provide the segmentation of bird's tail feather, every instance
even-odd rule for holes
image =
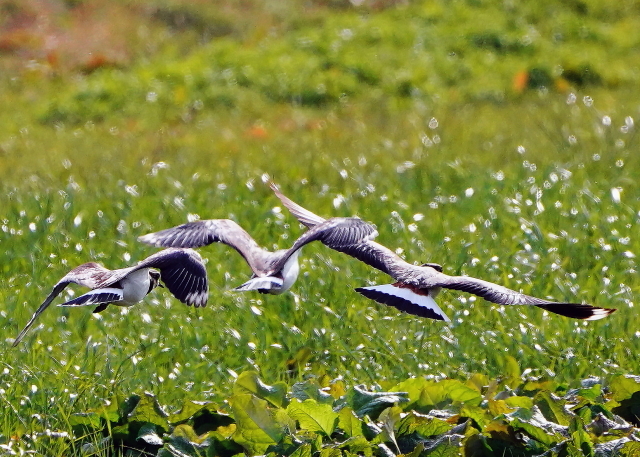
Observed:
[[[549,304],[537,304],[536,306],[553,313],[572,318],[586,320],[598,320],[606,317],[616,311],[616,309],[602,308],[584,304],[562,303],[551,303]]]

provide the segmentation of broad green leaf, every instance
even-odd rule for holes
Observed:
[[[395,386],[393,390],[398,389],[406,390],[410,400],[410,407],[421,409],[441,408],[450,403],[467,403],[475,405],[479,404],[482,400],[482,394],[475,388],[467,385],[458,380],[448,379],[440,381],[436,381],[426,380],[422,378],[412,378]]]
[[[427,379],[420,377],[418,378],[410,378],[394,386],[391,390],[393,391],[406,392],[409,400],[410,405],[409,406],[419,401],[422,391],[427,384]]]
[[[573,416],[564,409],[565,400],[561,398],[555,398],[548,392],[541,391],[536,394],[534,401],[546,419],[564,426],[568,426],[573,417]]]
[[[211,403],[209,402],[202,402],[185,399],[184,398],[181,409],[176,413],[169,415],[168,420],[172,425],[178,424],[192,418],[196,414],[205,408]]]
[[[368,415],[375,419],[377,418],[378,414],[388,407],[392,406],[396,403],[407,402],[407,394],[404,392],[366,392],[362,386],[354,386],[349,392],[347,398],[347,402],[355,412],[358,417]]]
[[[518,361],[513,357],[509,355],[505,355],[505,367],[506,383],[511,389],[515,389],[522,384],[521,371]]]
[[[459,457],[461,453],[461,443],[464,438],[464,435],[452,434],[454,435],[444,435],[434,440],[429,444],[425,446],[425,451],[429,457]]]
[[[310,381],[305,382],[301,382],[295,383],[292,387],[292,391],[291,395],[295,398],[301,401],[312,399],[320,403],[324,403],[332,405],[335,399],[329,394],[321,390],[319,386],[315,383]]]
[[[442,434],[450,430],[453,426],[445,421],[431,416],[419,414],[413,410],[398,421],[396,428],[396,433],[398,437],[409,435],[415,432],[426,438]]]
[[[590,387],[578,389],[576,395],[579,399],[583,399],[591,403],[597,402],[600,398],[602,394],[602,388],[601,384],[597,384]]]
[[[264,454],[269,446],[280,441],[284,435],[286,427],[292,425],[283,419],[281,414],[276,410],[269,408],[267,401],[257,398],[250,394],[236,394],[229,399],[233,414],[236,421],[237,428],[232,437],[234,441],[246,448],[252,454]]]
[[[488,402],[488,409],[491,415],[495,417],[504,414],[508,414],[514,412],[514,408],[508,405],[505,400],[498,400],[490,399]]]
[[[508,406],[514,408],[522,408],[531,409],[534,404],[532,397],[518,396],[512,396],[504,400],[504,403]]]
[[[575,447],[583,452],[583,454],[588,456],[593,455],[593,442],[590,435],[587,431],[583,422],[580,417],[574,417],[571,421],[569,428],[569,432],[572,440]]]
[[[300,429],[322,433],[328,437],[332,434],[338,422],[338,414],[333,411],[331,405],[320,403],[310,399],[301,402],[294,398],[289,404],[287,408],[287,412],[291,418],[297,421],[300,425]]]
[[[396,450],[398,447],[395,434],[395,427],[396,423],[400,420],[402,412],[401,407],[393,406],[395,407],[390,407],[382,411],[378,418],[377,422],[382,426],[382,430],[381,437],[384,441],[390,441],[394,443]]]
[[[181,437],[185,439],[190,442],[197,443],[201,443],[203,440],[195,431],[190,425],[186,424],[180,424],[174,428],[171,434],[171,437]]]
[[[169,423],[167,419],[167,415],[160,406],[156,398],[151,394],[147,393],[142,397],[128,417],[128,421],[130,425],[130,432],[137,434],[138,429],[145,424],[150,423],[156,425],[159,429],[159,433],[166,433],[169,429]]]
[[[163,442],[162,438],[157,434],[155,424],[148,423],[140,427],[138,434],[137,439],[141,440],[151,445],[158,446],[162,446]]]
[[[332,448],[324,448],[319,452],[319,457],[342,457],[342,453],[340,449]]]
[[[306,443],[304,444],[303,444],[290,455],[290,457],[311,457],[312,455],[312,449],[311,444],[307,443]]]
[[[640,382],[638,377],[626,375],[617,375],[612,378],[609,383],[609,390],[611,391],[613,399],[619,402],[631,398],[634,393],[640,391]]]
[[[477,423],[481,428],[481,429],[495,417],[495,415],[489,413],[486,409],[479,406],[469,405],[464,404],[460,409],[459,413],[461,417],[465,417],[471,419]]]
[[[473,373],[469,378],[464,384],[480,392],[484,389],[484,387],[489,385],[489,379],[486,375],[478,373]]]
[[[373,455],[373,447],[371,443],[363,436],[357,436],[348,439],[337,445],[336,447],[340,449],[346,450],[353,454],[369,456]]]
[[[71,415],[69,419],[69,425],[71,426],[75,436],[79,437],[105,428],[102,422],[101,416],[93,412],[88,413],[76,413]]]
[[[178,436],[169,438],[157,455],[159,457],[200,457],[204,454],[204,450],[200,450],[191,442],[187,439],[181,436]]]
[[[363,422],[358,418],[350,407],[343,407],[338,413],[338,426],[348,437],[363,436]]]
[[[619,457],[636,457],[640,456],[640,442],[634,442],[629,442],[625,443],[616,456]]]
[[[517,429],[521,429],[534,439],[547,446],[553,445],[564,439],[562,434],[567,428],[546,420],[535,405],[532,410],[521,408],[512,413],[503,416],[511,426]]]
[[[252,394],[257,397],[266,400],[275,406],[280,407],[286,406],[286,396],[288,388],[286,384],[282,382],[278,382],[272,386],[266,384],[261,380],[256,372],[251,371],[241,372],[234,385],[234,394]]]

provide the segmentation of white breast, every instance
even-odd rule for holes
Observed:
[[[299,249],[289,258],[282,269],[283,283],[281,288],[272,292],[277,294],[282,293],[290,288],[295,282],[298,276],[300,270],[299,266],[298,257],[300,253],[301,249]]]
[[[121,281],[123,288],[123,299],[121,303],[114,303],[122,306],[131,306],[141,301],[148,293],[150,285],[149,268],[144,268],[135,271],[130,274]]]

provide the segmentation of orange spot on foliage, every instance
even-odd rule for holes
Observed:
[[[266,129],[262,126],[258,125],[255,125],[246,130],[247,137],[248,136],[257,139],[264,139],[268,138],[269,135]]]
[[[529,75],[527,71],[520,71],[516,73],[513,79],[513,85],[512,83],[513,88],[516,92],[521,93],[527,88],[529,80]]]

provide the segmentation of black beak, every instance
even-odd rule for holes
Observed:
[[[157,287],[160,287],[165,288],[165,287],[162,283],[158,282],[157,285]]]

